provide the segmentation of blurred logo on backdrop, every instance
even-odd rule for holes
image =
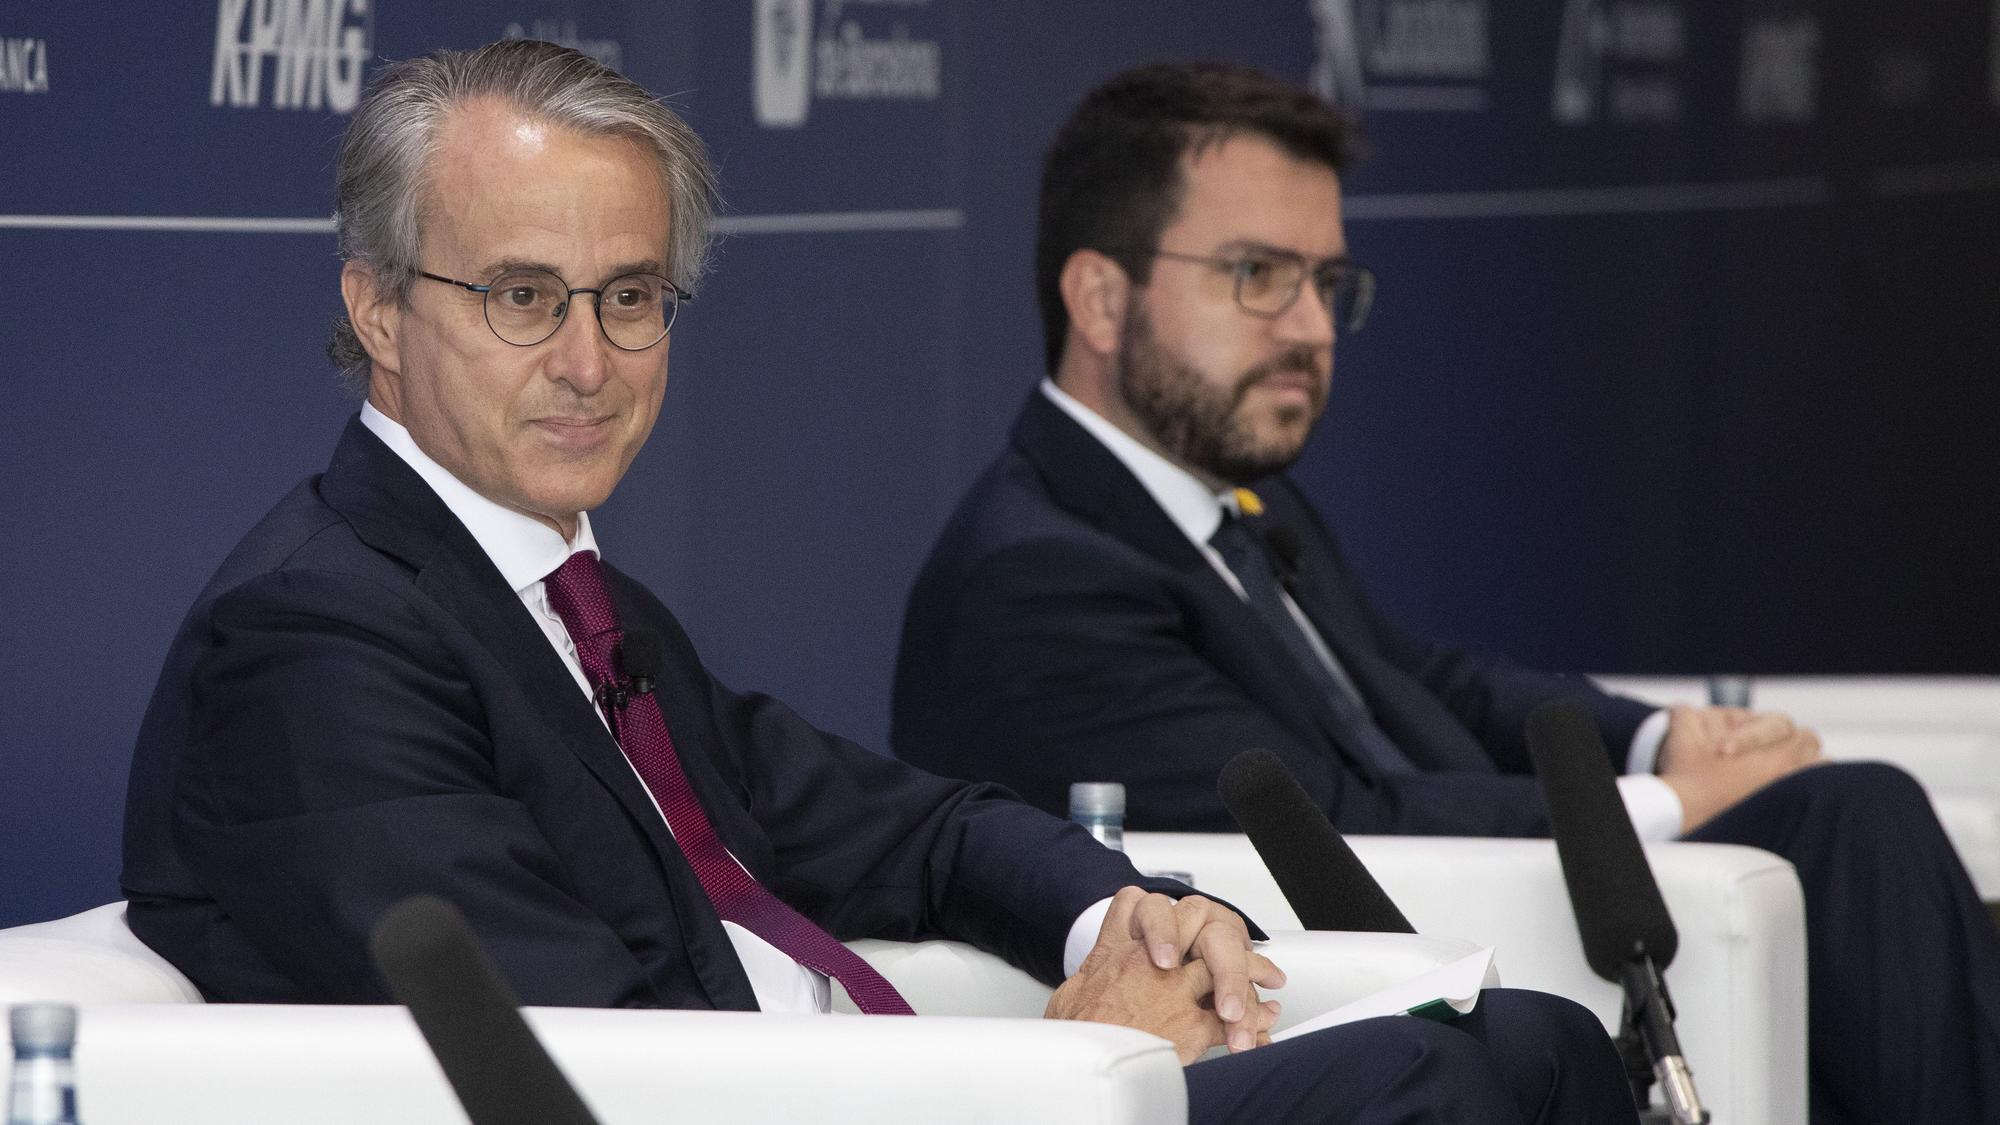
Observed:
[[[941,93],[942,51],[940,41],[912,32],[911,23],[931,16],[931,0],[822,0],[816,14],[813,0],[756,0],[753,6],[753,113],[760,126],[791,129],[804,125],[813,101],[935,101]]]
[[[1487,0],[1309,0],[1316,31],[1316,53],[1308,84],[1322,97],[1355,111],[1477,112],[1487,108],[1489,98],[1485,83],[1492,67]]]
[[[366,66],[373,49],[372,11],[368,0],[218,0],[210,105],[351,113],[359,101]]]
[[[616,71],[623,73],[622,43],[618,39],[604,38],[590,38],[580,35],[576,21],[567,19],[538,19],[521,22],[511,22],[504,27],[500,38],[511,40],[532,39],[550,42],[575,50]]]
[[[47,93],[49,86],[47,41],[39,38],[20,38],[0,36],[0,93]]]
[[[1737,90],[1737,116],[1746,123],[1804,125],[1816,117],[1821,36],[1818,18],[1803,10],[1780,13],[1768,13],[1745,19],[1742,32]]]
[[[1687,15],[1678,0],[1567,0],[1559,29],[1551,98],[1552,119],[1562,125],[1581,125],[1601,121],[1617,124],[1671,124],[1682,119],[1683,103],[1680,69],[1687,55]]]

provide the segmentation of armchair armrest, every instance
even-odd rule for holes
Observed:
[[[1801,890],[1790,865],[1770,854],[1741,846],[1677,843],[1647,845],[1647,854],[1680,934],[1679,954],[1666,976],[1679,1011],[1678,1030],[1705,1099],[1719,1121],[1804,1125],[1806,1066],[1804,909]],[[1349,836],[1354,850],[1421,932],[1454,935],[1494,947],[1509,984],[1564,995],[1589,1007],[1613,1031],[1623,1002],[1618,988],[1594,976],[1585,961],[1552,840]],[[1126,850],[1140,868],[1192,872],[1198,887],[1228,898],[1268,927],[1296,927],[1295,916],[1246,837],[1222,834],[1126,833]]]
[[[1933,807],[1983,900],[2000,903],[2000,768],[2000,677],[1846,676],[1756,677],[1752,694],[1752,706],[1785,712],[1820,732],[1827,760],[1877,760],[1895,765],[1914,776],[1931,796]],[[1595,676],[1601,687],[1659,705],[1706,702],[1703,680],[1686,677]]]
[[[42,1000],[76,1003],[200,1003],[202,994],[184,975],[133,935],[125,923],[125,902],[119,901],[64,918],[0,930],[0,1006]]]
[[[1068,1022],[581,1009],[527,1009],[527,1019],[605,1125],[666,1120],[874,1125],[886,1121],[1176,1124],[1185,1120],[1185,1084],[1173,1049],[1163,1040],[1124,1028]],[[218,1125],[283,1121],[293,1125],[464,1121],[448,1086],[404,1008],[157,1004],[85,1006],[80,1010],[77,1070],[80,1110],[95,1125]]]

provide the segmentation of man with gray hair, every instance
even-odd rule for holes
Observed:
[[[1187,1068],[1192,1120],[1630,1120],[1616,1057],[1587,1011],[1551,997],[1497,990],[1456,1027],[1415,1020],[1369,1021],[1261,1047],[1277,1011],[1256,989],[1283,984],[1238,914],[1171,881],[1143,879],[1122,856],[994,787],[944,780],[816,730],[774,700],[734,692],[712,679],[666,607],[601,560],[588,513],[607,498],[647,438],[662,402],[670,331],[702,268],[715,189],[702,147],[686,125],[633,83],[566,48],[511,41],[388,67],[352,121],[339,156],[337,213],[346,311],[329,351],[365,401],[322,474],[302,483],[247,535],[200,596],[175,640],[134,751],[122,879],[133,931],[216,1000],[304,1003],[384,1001],[365,940],[383,910],[413,892],[440,893],[457,904],[515,991],[530,1004],[826,1011],[835,980],[866,1013],[909,1014],[910,1007],[842,939],[954,937],[998,954],[1057,988],[1049,1015],[1123,1023],[1168,1037],[1186,1062],[1225,1042],[1234,1054]]]

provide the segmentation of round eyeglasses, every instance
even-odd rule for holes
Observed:
[[[1246,312],[1264,318],[1276,318],[1290,309],[1297,299],[1309,275],[1318,296],[1340,332],[1356,333],[1364,326],[1375,294],[1376,278],[1370,269],[1342,257],[1312,265],[1297,253],[1279,250],[1256,250],[1228,256],[1202,256],[1155,249],[1148,252],[1151,256],[1208,265],[1233,275],[1235,302]]]
[[[624,351],[644,351],[668,336],[680,303],[694,298],[663,276],[648,272],[626,273],[596,288],[573,288],[554,272],[537,268],[507,270],[487,284],[474,284],[420,270],[418,276],[458,287],[482,296],[486,323],[503,342],[518,346],[533,346],[551,337],[561,326],[577,294],[594,296],[600,330],[610,343]]]

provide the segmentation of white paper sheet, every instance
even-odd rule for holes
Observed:
[[[1458,960],[1404,982],[1379,991],[1273,1034],[1274,1042],[1325,1028],[1379,1016],[1411,1014],[1445,1019],[1472,1012],[1488,976],[1495,951],[1485,947]]]

